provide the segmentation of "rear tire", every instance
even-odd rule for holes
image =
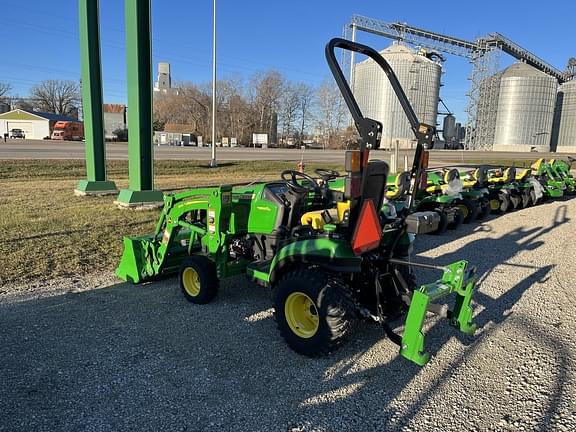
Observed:
[[[482,220],[486,218],[490,214],[491,210],[490,206],[490,202],[488,199],[484,198],[480,201],[480,211],[477,218],[478,220]]]
[[[468,199],[464,199],[457,204],[458,208],[462,211],[464,217],[462,223],[467,224],[477,219],[478,215],[480,212],[480,208],[477,201],[475,201]]]
[[[464,220],[464,215],[462,211],[458,208],[456,211],[455,218],[453,222],[448,225],[448,229],[453,230],[457,229],[458,228],[463,224]]]
[[[522,197],[520,196],[514,195],[510,195],[509,197],[510,203],[510,207],[508,211],[520,209],[522,204]]]
[[[438,213],[440,216],[440,221],[437,230],[432,232],[431,234],[438,235],[445,233],[448,227],[448,219],[446,213],[441,209],[435,209],[434,211]]]
[[[355,308],[350,289],[340,278],[326,272],[316,269],[305,268],[292,271],[283,276],[273,289],[273,300],[277,325],[282,336],[290,348],[300,354],[311,357],[316,357],[326,355],[338,348],[350,334],[357,319]]]
[[[512,206],[510,199],[507,194],[501,193],[498,198],[493,198],[489,201],[491,201],[491,209],[492,213],[497,214],[502,214],[507,212]]]
[[[537,199],[535,190],[533,189],[530,190],[530,195],[531,205],[534,206],[538,203],[538,199]]]
[[[525,190],[522,195],[522,199],[521,206],[522,209],[527,208],[531,205],[531,200],[530,191]]]
[[[508,195],[504,194],[502,194],[500,198],[500,209],[502,213],[505,213],[510,211],[514,208],[513,205],[512,201]]]
[[[219,285],[219,281],[216,270],[216,266],[211,260],[204,256],[200,255],[194,255],[185,259],[181,265],[179,273],[179,277],[180,287],[187,300],[196,304],[207,304],[215,298],[218,292]]]

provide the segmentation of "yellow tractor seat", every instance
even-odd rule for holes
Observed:
[[[309,211],[302,215],[301,220],[301,225],[308,225],[317,230],[321,230],[327,224],[337,224],[342,222],[346,217],[346,212],[349,212],[350,206],[350,200],[342,202],[338,202],[336,208],[324,210]]]
[[[544,159],[542,158],[540,158],[531,165],[531,168],[533,172],[537,172],[540,170],[541,166],[544,162]]]
[[[514,167],[507,167],[503,172],[501,176],[494,176],[488,179],[489,184],[490,183],[497,184],[506,184],[511,182],[514,181],[516,175],[516,171]]]
[[[515,180],[518,181],[525,182],[530,177],[531,173],[531,169],[523,169],[518,171],[517,170]]]
[[[330,209],[334,211],[326,210],[319,210],[307,212],[301,216],[301,225],[310,225],[314,229],[319,230],[323,228],[325,224],[331,223],[335,222],[332,216],[336,216],[336,209]]]

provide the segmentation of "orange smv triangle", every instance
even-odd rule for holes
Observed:
[[[375,206],[372,200],[368,199],[363,204],[355,229],[352,240],[352,247],[355,254],[358,255],[375,248],[379,246],[382,234],[382,230],[379,221]]]

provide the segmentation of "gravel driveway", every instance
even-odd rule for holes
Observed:
[[[97,275],[59,281],[37,287],[0,287],[0,431],[188,430],[193,431],[362,431],[437,431],[575,431],[576,341],[574,279],[576,275],[576,200],[545,204],[469,226],[441,237],[427,236],[417,239],[423,262],[447,263],[465,257],[477,266],[482,277],[474,311],[481,330],[475,338],[461,336],[442,321],[429,320],[426,343],[433,355],[429,364],[422,369],[398,356],[397,349],[374,324],[363,324],[346,347],[324,359],[307,359],[288,350],[275,329],[268,293],[241,278],[225,283],[215,303],[195,307],[182,298],[174,278],[141,286],[112,282],[111,275]],[[433,274],[419,274],[423,280]]]

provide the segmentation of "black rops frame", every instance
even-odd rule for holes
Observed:
[[[412,181],[406,208],[406,214],[411,211],[423,169],[423,154],[425,146],[431,149],[436,127],[419,122],[417,117],[393,70],[387,61],[375,50],[371,47],[341,38],[334,38],[326,44],[325,52],[326,60],[351,114],[354,120],[357,129],[361,137],[360,150],[375,149],[379,148],[382,129],[382,124],[375,120],[364,117],[354,97],[335,55],[335,47],[359,53],[370,57],[379,65],[386,75],[399,101],[417,140],[417,144],[411,174]]]

